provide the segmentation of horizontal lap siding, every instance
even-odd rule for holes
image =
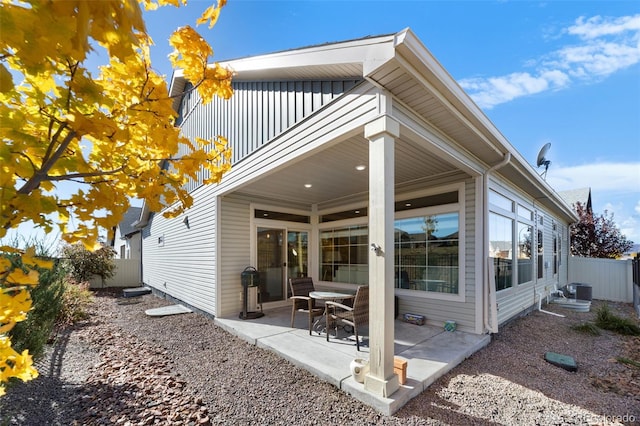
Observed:
[[[543,223],[544,258],[543,262],[549,262],[549,268],[544,271],[543,278],[537,279],[537,265],[534,261],[533,282],[519,285],[497,293],[496,299],[498,307],[498,323],[501,324],[524,313],[533,307],[537,306],[538,300],[550,292],[554,286],[560,287],[567,283],[567,259],[568,243],[565,236],[567,227],[555,217],[551,215],[548,211],[537,206],[536,211],[544,216]],[[554,221],[562,232],[562,255],[561,266],[557,275],[553,275],[553,225]],[[533,255],[537,263],[537,253],[535,249]]]
[[[226,197],[221,200],[220,245],[219,259],[220,263],[220,303],[218,315],[227,316],[238,313],[242,310],[241,285],[241,273],[250,263],[250,207],[248,201]]]
[[[205,199],[206,191],[202,190],[194,192],[194,206],[178,218],[166,219],[160,214],[154,215],[144,233],[143,246],[144,265],[143,272],[144,283],[186,303],[211,314],[215,314],[215,252],[216,248],[215,229],[215,214],[216,206],[215,199]],[[183,222],[186,215],[188,217],[189,227]],[[158,238],[164,238],[164,244],[158,244]]]
[[[475,183],[473,179],[467,179],[465,183],[465,234],[464,238],[465,264],[464,278],[465,282],[465,302],[440,300],[418,297],[402,297],[400,312],[421,314],[425,316],[428,322],[434,325],[441,325],[448,320],[454,320],[462,331],[475,332],[476,326],[476,282],[481,277],[476,277],[475,270],[476,238],[482,238],[481,230],[475,230],[476,199],[475,190]]]

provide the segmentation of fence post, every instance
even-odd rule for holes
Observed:
[[[640,259],[637,255],[632,261],[632,274],[633,300],[633,304],[638,317],[640,317]]]

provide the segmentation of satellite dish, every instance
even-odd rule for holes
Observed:
[[[546,176],[548,168],[551,163],[551,161],[546,159],[546,155],[549,149],[550,149],[551,143],[546,143],[542,148],[540,151],[538,155],[536,164],[538,168],[544,165],[545,169],[541,174],[546,181]]]

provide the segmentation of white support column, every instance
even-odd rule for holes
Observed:
[[[393,279],[394,257],[394,150],[395,138],[399,137],[399,123],[388,116],[384,115],[365,125],[365,137],[370,140],[369,151],[369,240],[371,247],[369,254],[369,275],[370,299],[369,320],[370,370],[364,381],[365,389],[379,396],[388,397],[399,388],[399,378],[394,372],[394,283]]]

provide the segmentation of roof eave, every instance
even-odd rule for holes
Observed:
[[[486,115],[438,61],[410,29],[406,29],[396,34],[394,47],[400,56],[407,58],[410,63],[423,63],[423,69],[419,71],[428,73],[430,77],[434,78],[446,89],[444,95],[451,109],[453,109],[467,121],[468,125],[472,125],[491,147],[495,154],[495,158],[479,158],[489,166],[500,162],[507,152],[511,153],[511,166],[528,184],[536,189],[542,197],[553,201],[556,211],[564,216],[570,222],[578,219],[574,212],[546,181],[542,178],[497,128]],[[474,153],[474,146],[466,146],[470,153]]]
[[[292,79],[305,74],[311,76],[315,73],[322,74],[328,78],[363,78],[365,68],[372,68],[387,61],[394,56],[394,41],[399,33],[318,45],[226,61],[219,62],[220,65],[233,71],[235,81],[265,79]],[[180,94],[184,89],[186,82],[183,71],[179,69],[173,72],[169,93],[174,98],[173,107],[177,112],[180,104]]]

